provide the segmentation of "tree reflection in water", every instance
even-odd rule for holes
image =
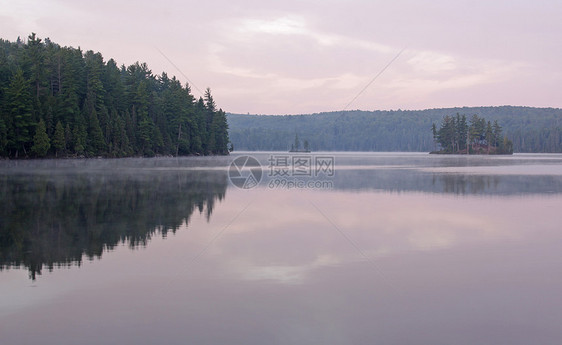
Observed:
[[[0,270],[12,267],[26,267],[32,280],[46,267],[50,270],[56,267],[80,266],[85,255],[88,259],[100,258],[105,250],[110,250],[124,242],[132,248],[145,246],[154,235],[166,236],[170,232],[175,233],[181,225],[188,222],[194,211],[204,212],[209,220],[216,201],[224,199],[227,186],[227,175],[221,171],[178,170],[174,171],[152,171],[136,173],[99,173],[34,174],[0,175]]]

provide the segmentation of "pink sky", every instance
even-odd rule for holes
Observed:
[[[187,76],[194,84],[193,93],[199,97],[198,89],[210,87],[219,106],[228,112],[270,114],[292,114],[342,110],[403,48],[403,53],[348,109],[415,109],[460,106],[513,105],[548,107],[562,107],[562,4],[559,0],[449,1],[398,0],[394,1],[351,0],[221,1],[138,0],[133,2],[57,0],[1,0],[0,5],[0,37],[11,41],[35,31],[42,38],[49,37],[57,43],[101,52],[105,59],[113,58],[127,65],[137,61],[146,62],[155,74],[165,71],[185,82]],[[161,54],[159,50],[178,67],[179,71]]]

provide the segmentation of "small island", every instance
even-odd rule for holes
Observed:
[[[435,150],[429,154],[459,154],[498,155],[508,155],[513,154],[513,143],[506,136],[502,136],[502,128],[497,121],[492,122],[475,114],[467,121],[466,115],[457,113],[456,116],[445,115],[439,129],[433,123],[432,128]]]
[[[291,153],[297,153],[295,152],[302,153],[309,153],[311,152],[309,146],[309,144],[307,140],[304,140],[303,145],[303,147],[301,148],[299,139],[298,134],[295,134],[295,139],[293,144],[291,144],[291,149],[288,151]]]

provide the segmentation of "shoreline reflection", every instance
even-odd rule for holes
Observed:
[[[32,280],[42,273],[44,267],[51,271],[54,267],[80,266],[84,257],[89,259],[100,258],[104,251],[111,250],[117,245],[125,243],[132,248],[146,246],[152,237],[158,235],[165,237],[169,232],[175,233],[182,224],[188,223],[193,212],[198,211],[210,218],[216,202],[224,199],[227,187],[227,176],[222,172],[161,172],[156,174],[126,173],[47,174],[0,175],[0,270],[9,268],[26,267]]]

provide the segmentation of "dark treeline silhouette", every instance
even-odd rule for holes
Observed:
[[[412,151],[427,152],[436,150],[431,132],[432,124],[440,122],[444,116],[458,113],[466,114],[468,118],[475,114],[485,118],[493,123],[497,120],[503,128],[503,134],[513,141],[513,152],[562,152],[562,109],[502,106],[500,107],[472,107],[422,110],[370,111],[355,111],[335,112],[306,115],[250,115],[228,114],[229,135],[235,149],[240,150],[289,150],[296,132],[309,140],[310,150],[345,151]]]
[[[172,171],[145,172],[134,170],[130,172],[113,173],[109,172],[55,173],[48,171],[29,174],[22,172],[11,174],[0,174],[0,270],[11,267],[26,267],[32,279],[46,267],[51,270],[55,267],[80,265],[84,256],[91,259],[101,256],[104,250],[110,250],[122,242],[132,247],[143,246],[156,234],[163,236],[170,232],[175,233],[180,226],[189,220],[194,211],[204,212],[208,220],[211,215],[215,201],[224,199],[227,185],[225,172]]]
[[[439,144],[441,150],[432,152],[433,153],[464,154],[513,154],[513,143],[505,136],[503,136],[503,130],[496,119],[493,123],[475,114],[468,121],[465,114],[461,114],[457,113],[456,116],[445,115],[438,130],[435,124],[432,125],[432,132],[435,142]]]
[[[165,155],[216,154],[228,154],[228,130],[225,112],[218,108],[208,88],[203,98],[195,99],[188,85],[183,86],[175,77],[169,78],[165,72],[158,76],[153,75],[145,63],[136,63],[128,67],[120,66],[112,59],[105,61],[101,54],[70,47],[62,47],[48,39],[42,40],[32,33],[25,42],[19,39],[15,43],[0,39],[0,156],[15,158],[22,157],[100,156],[113,157]]]

